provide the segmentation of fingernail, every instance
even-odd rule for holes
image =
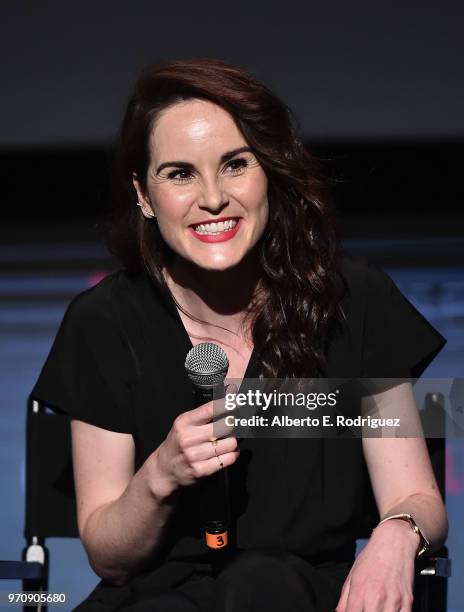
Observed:
[[[226,385],[226,392],[229,393],[236,394],[238,391],[238,387],[233,383],[229,383],[231,384]]]

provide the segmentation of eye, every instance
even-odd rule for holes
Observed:
[[[173,170],[168,174],[168,178],[176,183],[183,183],[188,182],[192,177],[192,173],[188,170],[184,169],[180,168],[182,169]]]
[[[248,165],[248,161],[244,158],[236,158],[231,160],[226,164],[225,168],[228,169],[231,174],[236,175],[241,174],[245,169]]]

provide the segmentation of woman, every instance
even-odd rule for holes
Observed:
[[[243,439],[239,444],[233,435],[212,443],[211,403],[195,408],[183,361],[190,347],[211,340],[223,347],[229,357],[231,378],[268,377],[418,377],[445,341],[410,305],[383,271],[340,253],[329,198],[314,161],[297,138],[287,108],[249,74],[217,60],[191,60],[148,69],[139,80],[123,121],[115,175],[118,180],[112,240],[126,267],[72,301],[32,395],[71,416],[79,532],[93,569],[103,580],[78,610],[316,610],[404,612],[411,609],[414,562],[427,537],[431,550],[440,547],[446,536],[446,515],[422,438]],[[198,482],[228,466],[236,537],[232,558],[216,576],[204,545],[197,510]],[[355,540],[367,520],[369,478],[382,522],[375,528],[364,550],[354,562]],[[414,406],[410,383],[401,383],[384,392],[393,405]],[[420,532],[400,516],[410,513]]]

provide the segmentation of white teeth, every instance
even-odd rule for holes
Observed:
[[[224,222],[213,222],[206,224],[201,224],[193,228],[198,234],[216,235],[225,231],[228,231],[237,225],[237,220],[231,219]]]

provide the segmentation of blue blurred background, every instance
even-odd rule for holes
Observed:
[[[464,164],[464,40],[461,33],[464,8],[458,1],[426,6],[418,2],[398,3],[288,2],[282,5],[203,2],[162,4],[145,1],[82,3],[20,1],[0,3],[1,82],[0,147],[2,202],[0,209],[0,354],[2,401],[0,407],[0,482],[4,500],[0,507],[0,559],[18,559],[23,546],[25,402],[48,351],[67,304],[75,294],[97,282],[117,265],[103,246],[103,221],[108,199],[108,172],[111,148],[129,94],[139,69],[152,61],[203,56],[220,57],[251,70],[285,100],[295,112],[307,145],[320,156],[336,195],[343,240],[350,251],[367,256],[387,270],[405,294],[449,342],[424,375],[443,379],[463,375],[464,351],[464,188],[461,177]],[[464,612],[464,538],[460,522],[464,513],[464,440],[447,440],[446,495],[451,528],[448,542],[454,575],[449,582],[449,611]],[[51,591],[69,593],[70,609],[86,596],[97,581],[78,541],[51,539]]]

